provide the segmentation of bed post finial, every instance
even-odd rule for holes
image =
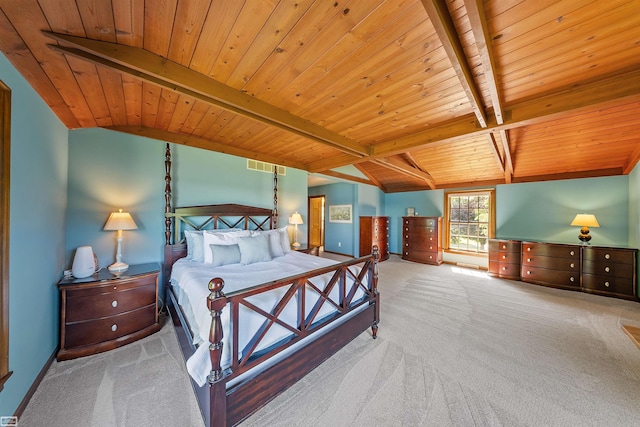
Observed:
[[[273,229],[277,228],[278,224],[278,200],[277,195],[278,173],[278,166],[274,164],[274,207],[273,211],[271,229]]]
[[[221,317],[222,311],[227,304],[227,298],[223,292],[224,284],[224,280],[220,278],[214,278],[207,284],[210,291],[207,301],[208,308],[212,317],[209,338],[209,349],[212,368],[207,381],[212,384],[218,381],[223,377],[221,365],[223,346],[223,333]]]
[[[166,144],[165,159],[165,245],[171,244],[171,217],[167,215],[171,213],[171,154],[170,147],[169,143]]]

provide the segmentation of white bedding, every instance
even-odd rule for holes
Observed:
[[[223,292],[227,294],[263,283],[291,276],[334,264],[334,261],[293,251],[269,261],[245,265],[235,264],[216,267],[208,264],[181,259],[173,265],[171,279],[178,301],[182,308],[192,329],[197,350],[187,362],[187,369],[194,380],[201,386],[205,383],[211,369],[208,345],[200,345],[208,342],[211,317],[206,302],[209,293],[208,284],[212,278],[219,277],[225,281]],[[239,337],[241,353],[244,346],[264,322],[265,318],[241,306]],[[283,287],[279,289],[251,297],[250,302],[269,313],[289,287]],[[223,345],[222,367],[227,368],[231,363],[230,333],[229,328],[230,309],[228,305],[222,312],[223,334]],[[264,348],[290,335],[290,331],[280,325],[274,325],[259,348]],[[292,327],[296,328],[297,314],[296,302],[293,298],[279,318]],[[317,295],[307,287],[306,310],[308,315],[317,299]],[[322,289],[332,276],[332,272],[311,280],[317,288]],[[320,319],[336,309],[326,301],[316,319]],[[335,286],[330,295],[331,300],[339,303],[339,286]],[[352,301],[356,301],[362,297],[364,293],[361,288]]]

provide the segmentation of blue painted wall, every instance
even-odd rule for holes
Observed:
[[[59,297],[56,284],[61,276],[65,258],[64,248],[67,175],[67,129],[0,52],[0,78],[12,91],[11,134],[9,298],[9,369],[13,372],[0,395],[0,415],[13,415],[15,411],[43,367],[58,345]]]
[[[591,228],[592,245],[620,245],[625,246],[629,244],[629,176],[614,176],[609,177],[501,185],[496,186],[496,237],[504,238],[528,239],[564,243],[578,243],[579,228],[569,225],[577,213],[593,213],[598,220],[600,228]]]
[[[629,245],[636,248],[640,247],[640,162],[632,171],[629,175]]]
[[[67,265],[71,264],[75,248],[82,245],[91,245],[102,266],[108,266],[114,261],[116,248],[115,233],[102,230],[110,212],[121,208],[131,213],[138,226],[137,230],[126,231],[122,247],[123,259],[126,263],[161,262],[164,242],[164,176],[165,142],[101,129],[71,130],[69,139],[70,155],[66,257]],[[172,168],[173,206],[184,206],[221,203],[236,203],[273,208],[273,174],[247,170],[246,159],[179,145],[172,145]],[[307,218],[307,199],[306,172],[288,168],[286,176],[280,176],[278,182],[279,226],[287,225],[288,217],[296,210]],[[306,243],[306,225],[302,224],[298,235],[301,243]]]
[[[390,193],[385,195],[385,215],[390,216],[390,252],[399,254],[402,242],[401,227],[401,218],[407,214],[407,208],[413,207],[416,213],[422,216],[444,216],[444,190],[433,190],[431,191],[403,192],[404,193]]]
[[[337,183],[333,184],[313,187],[309,189],[309,196],[322,195],[326,195],[325,210],[325,250],[346,255],[355,256],[358,250],[356,243],[358,236],[358,184]],[[348,205],[352,205],[352,223],[335,223],[329,221],[329,206],[334,205]]]

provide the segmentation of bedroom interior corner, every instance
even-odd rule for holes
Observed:
[[[640,313],[635,302],[595,296],[488,277],[485,272],[448,265],[437,267],[404,261],[395,255],[379,265],[380,292],[384,301],[377,341],[364,332],[343,349],[241,424],[245,426],[333,425],[338,426],[363,425],[606,425],[629,426],[640,424],[636,394],[640,386],[640,351],[622,330],[622,324],[640,327]],[[113,351],[70,361],[54,363],[20,419],[19,426],[199,426],[203,425],[173,329],[167,324],[159,333]]]

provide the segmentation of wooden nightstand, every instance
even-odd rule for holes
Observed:
[[[302,245],[298,247],[291,247],[293,251],[294,250],[300,252],[318,256],[319,254],[319,247],[315,246]]]
[[[66,360],[110,350],[132,342],[156,332],[161,329],[157,310],[158,296],[158,283],[159,267],[157,263],[130,265],[128,270],[117,276],[112,274],[105,268],[90,277],[81,279],[73,278],[63,278],[58,284],[61,295],[60,349],[57,355],[57,360]]]

